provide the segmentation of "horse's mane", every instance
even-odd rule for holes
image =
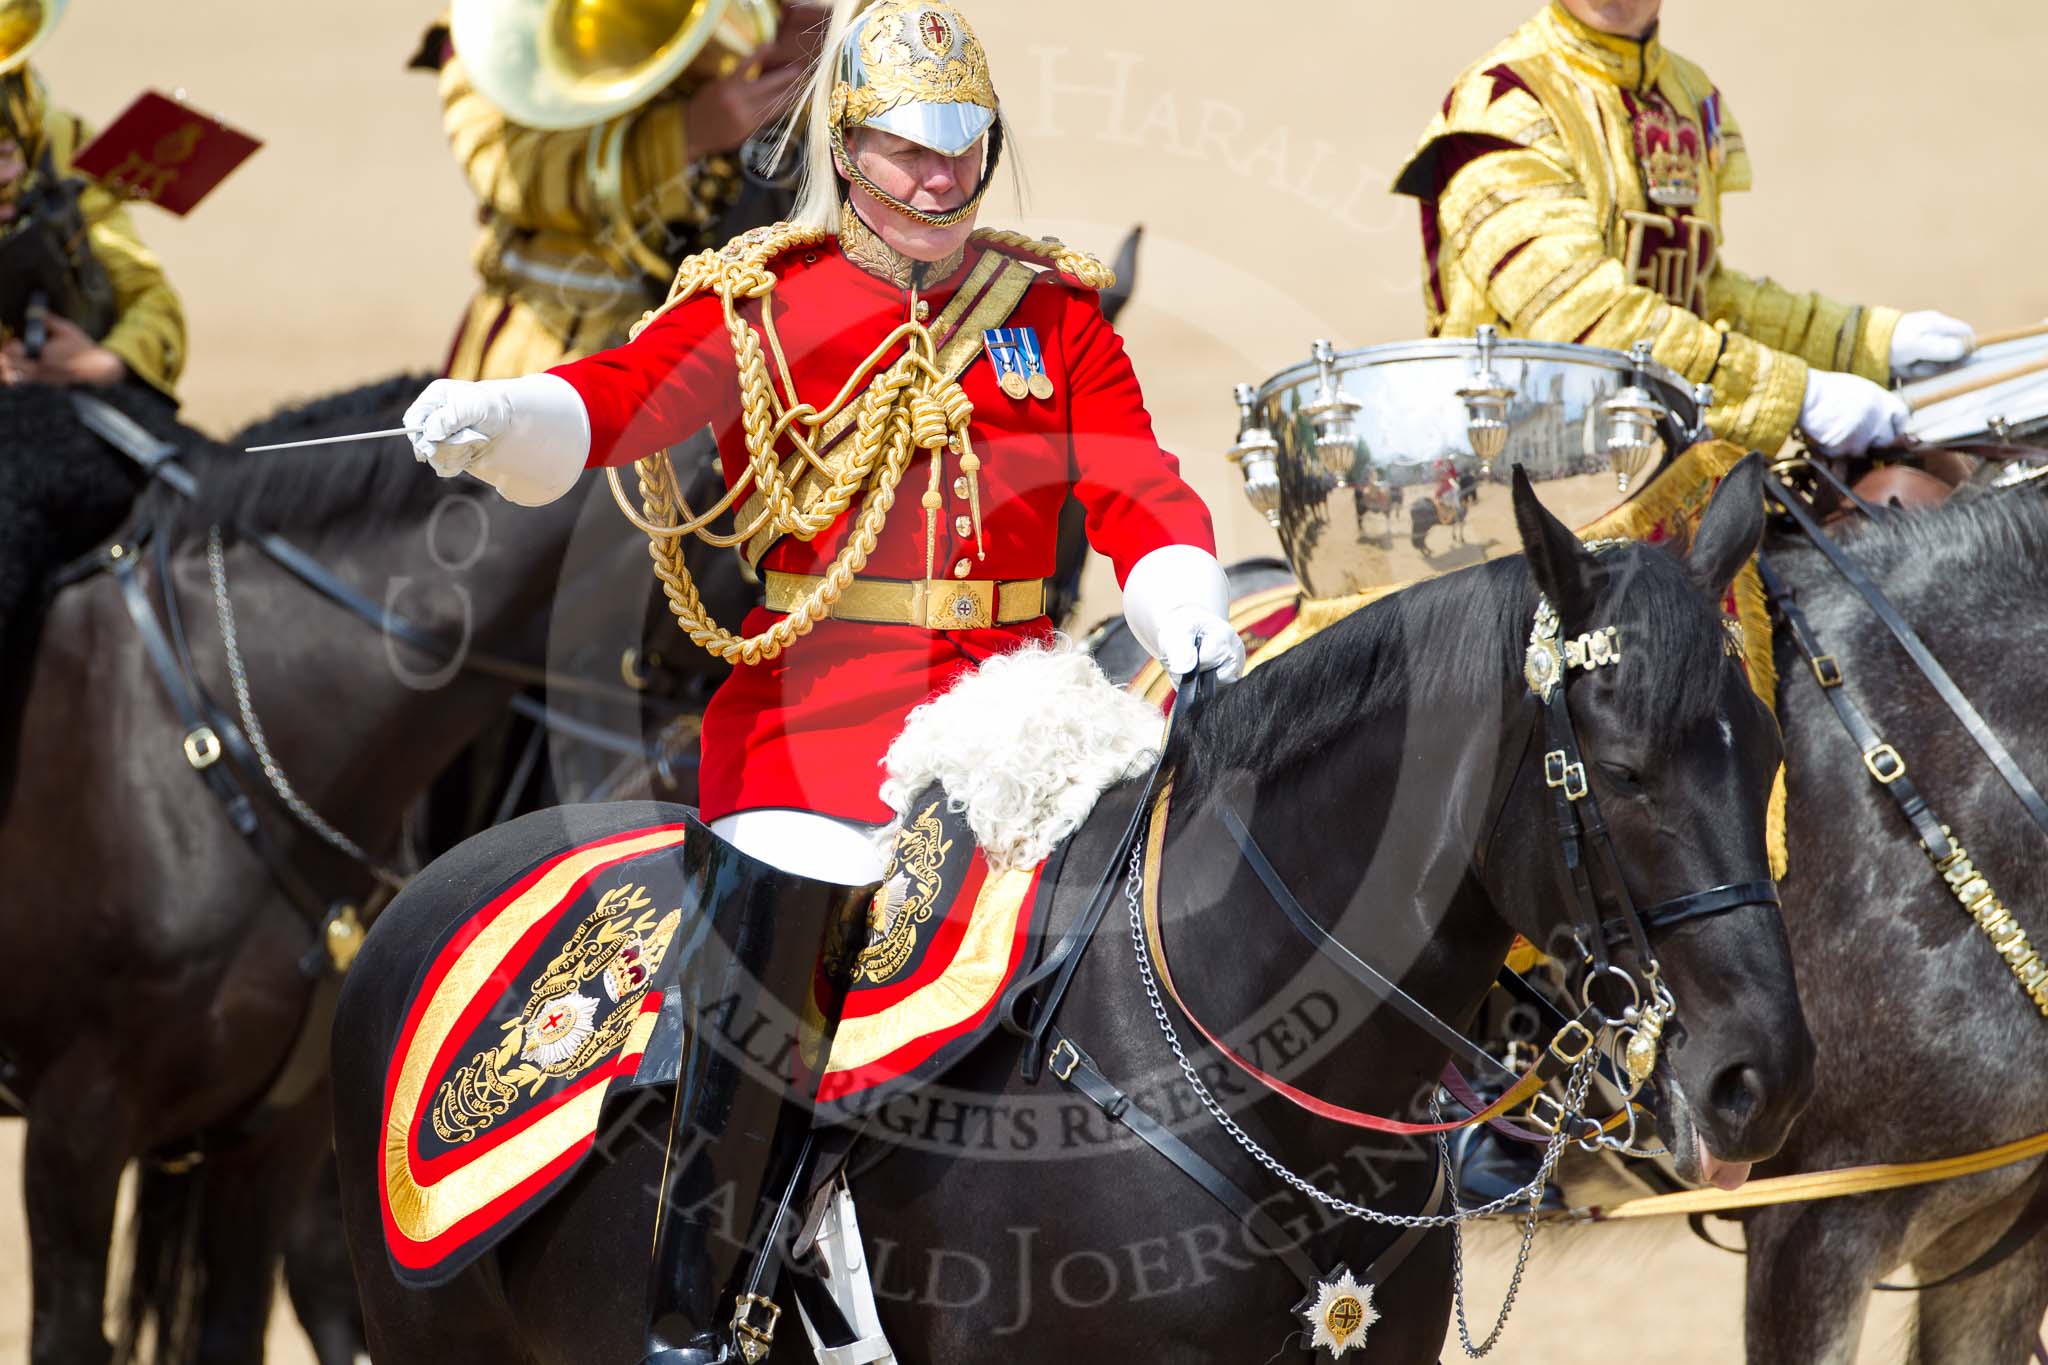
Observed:
[[[1842,538],[1859,562],[1875,575],[1911,566],[1916,576],[1931,581],[1971,583],[1993,565],[1999,581],[2048,589],[2048,502],[2037,488],[2027,487],[1952,498],[1937,508],[1919,511],[1884,509]]]
[[[199,495],[189,500],[162,486],[153,487],[138,506],[138,518],[175,541],[204,532],[208,526],[233,524],[248,530],[293,533],[370,531],[386,525],[392,516],[429,503],[446,487],[414,459],[401,438],[253,455],[241,447],[398,425],[404,407],[429,380],[424,376],[401,375],[280,411],[233,435],[223,446],[167,418],[141,419],[156,435],[180,445],[179,459],[200,481]]]
[[[1523,693],[1522,667],[1537,597],[1523,556],[1490,561],[1404,589],[1362,608],[1196,708],[1170,742],[1169,757],[1185,786],[1228,772],[1260,782],[1285,775],[1327,753],[1335,738],[1401,709],[1498,708],[1506,697]],[[1654,737],[1673,736],[1715,712],[1719,704],[1724,635],[1715,611],[1675,555],[1659,547],[1635,546],[1601,556],[1603,613],[1592,625],[1622,624],[1623,653],[1661,661],[1655,683],[1630,686],[1621,693],[1626,722]]]

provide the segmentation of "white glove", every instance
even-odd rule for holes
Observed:
[[[464,381],[438,379],[428,386],[405,412],[404,426],[419,429],[411,438],[416,457],[444,478],[467,472],[497,488],[510,502],[536,507],[558,499],[574,485],[587,463],[591,438],[587,411],[574,387],[557,375],[543,373],[508,380]]]
[[[1903,440],[1910,412],[1903,400],[1890,391],[1858,375],[1815,369],[1810,370],[1798,423],[1810,446],[1823,455],[1856,455],[1870,449],[1898,444]]]
[[[1889,364],[1893,378],[1922,378],[1951,367],[1966,359],[1974,349],[1974,329],[1967,323],[1937,311],[1925,310],[1905,313],[1898,322],[1890,345]]]
[[[1133,567],[1124,584],[1124,615],[1136,639],[1176,679],[1196,670],[1216,668],[1218,681],[1230,682],[1242,674],[1245,660],[1244,644],[1227,619],[1229,596],[1224,570],[1213,555],[1192,545],[1169,545],[1150,552]]]

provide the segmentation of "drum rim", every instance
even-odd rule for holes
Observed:
[[[1640,369],[1685,399],[1688,409],[1692,409],[1691,386],[1680,374],[1654,361],[1638,367],[1625,352],[1589,345],[1503,338],[1493,342],[1492,353],[1496,360],[1534,359],[1563,360],[1627,373]],[[1434,338],[1387,343],[1335,352],[1335,370],[1339,375],[1371,367],[1357,363],[1363,359],[1375,364],[1477,355],[1477,341],[1471,338]],[[1275,373],[1257,389],[1257,401],[1262,405],[1283,391],[1318,382],[1318,365],[1311,359]]]

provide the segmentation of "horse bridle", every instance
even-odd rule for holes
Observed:
[[[1678,1009],[1650,940],[1650,933],[1751,906],[1781,907],[1776,883],[1768,879],[1715,886],[1638,908],[1629,890],[1610,831],[1591,788],[1567,701],[1566,679],[1573,668],[1589,672],[1618,663],[1622,655],[1618,627],[1605,627],[1562,641],[1556,609],[1540,594],[1525,659],[1524,679],[1540,706],[1545,743],[1543,781],[1552,794],[1557,840],[1572,890],[1569,903],[1582,970],[1578,999],[1584,1008],[1601,1012],[1603,1025],[1616,1031],[1633,1095],[1654,1068],[1661,1034]],[[1614,980],[1626,985],[1631,999],[1618,1013],[1609,1014],[1594,1001],[1595,987]],[[1602,881],[1619,913],[1603,917],[1594,881],[1594,861],[1604,870]],[[1633,949],[1638,974],[1614,963],[1608,948],[1626,941]],[[1595,554],[1619,548],[1629,542],[1589,541],[1586,549]],[[1740,659],[1740,646],[1731,632],[1724,637],[1724,655]]]
[[[1559,1027],[1528,1072],[1519,1076],[1346,947],[1299,902],[1236,812],[1224,804],[1222,819],[1241,856],[1294,929],[1325,958],[1459,1056],[1511,1081],[1502,1099],[1484,1107],[1450,1062],[1444,1069],[1445,1086],[1474,1112],[1452,1123],[1411,1124],[1350,1110],[1313,1098],[1248,1063],[1202,1022],[1175,988],[1153,917],[1138,942],[1140,970],[1159,1022],[1197,1093],[1240,1146],[1293,1187],[1333,1205],[1353,1210],[1280,1165],[1227,1119],[1187,1064],[1158,997],[1161,990],[1216,1050],[1263,1086],[1320,1117],[1388,1133],[1437,1134],[1486,1122],[1524,1140],[1551,1143],[1546,1172],[1569,1125],[1580,1125],[1570,1136],[1590,1144],[1635,1117],[1632,1102],[1603,1124],[1578,1115],[1600,1030],[1610,1030],[1622,1053],[1630,1099],[1654,1068],[1662,1032],[1678,1008],[1664,981],[1649,936],[1658,930],[1751,905],[1779,905],[1775,884],[1767,880],[1718,886],[1638,908],[1628,892],[1611,836],[1591,790],[1566,700],[1567,674],[1619,662],[1620,636],[1613,627],[1561,642],[1557,614],[1540,596],[1525,659],[1525,680],[1542,709],[1545,785],[1553,792],[1560,849],[1572,881],[1574,918],[1586,970],[1579,1017],[1550,1010]],[[1143,876],[1148,853],[1163,847],[1169,781],[1164,742],[1107,872],[1079,918],[1012,992],[1004,1025],[1027,1040],[1019,1071],[1031,1082],[1042,1068],[1138,1136],[1229,1210],[1311,1290],[1320,1277],[1299,1250],[1282,1240],[1270,1214],[1215,1166],[1136,1106],[1054,1020],[1080,959],[1096,933],[1122,868],[1153,899],[1158,878]],[[1406,1230],[1365,1272],[1368,1284],[1390,1275],[1428,1230],[1474,1214],[1473,1209],[1439,1213],[1445,1193],[1442,1170],[1421,1214],[1379,1217]],[[1179,678],[1168,734],[1215,684],[1208,673]],[[1613,975],[1629,982],[1633,999],[1616,1015],[1593,1003],[1593,982]],[[1605,865],[1620,914],[1602,918],[1587,850]],[[1650,994],[1608,956],[1609,940],[1631,942]],[[1506,1116],[1525,1100],[1534,1135],[1506,1122]],[[1551,1100],[1545,1087],[1560,1076],[1569,1082],[1567,1102]],[[1507,972],[1521,997],[1544,998],[1532,986]],[[1541,1100],[1553,1105],[1550,1117],[1538,1111]],[[1615,543],[1592,542],[1595,553]]]
[[[388,889],[391,874],[360,848],[294,804],[294,793],[252,739],[260,739],[251,707],[243,706],[241,724],[210,694],[197,673],[170,571],[169,543],[144,527],[58,572],[58,587],[103,571],[111,573],[153,671],[180,722],[182,758],[219,804],[230,826],[261,863],[270,879],[310,929],[313,940],[297,965],[316,992],[294,1044],[245,1124],[252,1129],[302,1096],[321,1073],[328,1051],[322,1026],[370,917],[354,895],[325,895],[258,816],[259,801],[316,835]],[[590,692],[601,686],[475,651],[459,651],[453,643],[379,606],[300,548],[273,532],[240,532],[267,560],[329,602],[433,659],[459,658],[462,670],[508,680]],[[198,497],[200,481],[178,461],[179,448],[156,437],[118,409],[93,396],[74,392],[71,400],[82,424],[141,469],[148,478],[188,500]],[[601,748],[660,764],[665,758],[636,739],[566,716],[522,694],[514,697],[511,708],[548,731],[559,731]],[[210,567],[225,640],[232,630],[215,527]],[[138,570],[145,553],[152,558],[154,592]]]
[[[1546,1009],[1553,1036],[1530,1071],[1518,1078],[1490,1053],[1406,993],[1344,945],[1302,905],[1258,845],[1244,820],[1226,805],[1222,820],[1243,859],[1293,928],[1325,958],[1483,1073],[1511,1084],[1503,1099],[1450,1124],[1410,1124],[1360,1113],[1314,1099],[1244,1061],[1197,1018],[1170,984],[1162,944],[1155,942],[1155,955],[1174,1002],[1208,1041],[1254,1079],[1318,1116],[1379,1131],[1416,1134],[1501,1121],[1523,1099],[1531,1106],[1521,1118],[1546,1134],[1578,1116],[1561,1114],[1543,1088],[1569,1070],[1604,1031],[1625,1075],[1608,1074],[1632,1098],[1655,1068],[1663,1032],[1677,1014],[1677,1003],[1663,977],[1650,935],[1680,924],[1752,906],[1780,907],[1776,883],[1766,880],[1719,885],[1638,908],[1628,889],[1611,833],[1590,785],[1567,699],[1569,674],[1617,665],[1623,655],[1619,630],[1609,626],[1564,641],[1555,609],[1539,594],[1525,657],[1524,680],[1540,709],[1544,785],[1552,794],[1556,838],[1571,887],[1570,906],[1581,964],[1577,1017]],[[1596,987],[1618,981],[1627,990],[1627,1002],[1610,1011],[1596,999]],[[1604,1123],[1578,1119],[1588,1140],[1633,1117],[1628,1107]],[[1615,963],[1608,948],[1623,941],[1633,946],[1635,971]],[[1542,994],[1515,977],[1508,988],[1521,999]],[[1603,917],[1596,876],[1619,912]],[[1448,1066],[1445,1079],[1455,1095],[1471,1093]],[[1593,541],[1586,548],[1596,554],[1629,542]],[[1503,816],[1498,807],[1483,843],[1490,846]],[[1740,657],[1731,635],[1724,654]]]

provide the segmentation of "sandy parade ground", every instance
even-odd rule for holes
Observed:
[[[1234,433],[1230,388],[1302,361],[1318,336],[1347,348],[1412,337],[1422,329],[1415,208],[1385,187],[1458,69],[1524,16],[1537,0],[1465,0],[1457,5],[1328,0],[1288,7],[969,1],[1010,117],[1026,190],[1024,206],[1003,186],[983,220],[1026,227],[1107,253],[1132,223],[1147,229],[1136,298],[1121,324],[1161,434],[1215,508],[1224,560],[1276,552],[1270,531],[1244,502],[1221,455]],[[399,371],[437,367],[467,292],[474,206],[441,138],[433,79],[404,69],[433,0],[360,0],[354,4],[76,0],[40,66],[61,103],[103,124],[146,87],[177,91],[268,144],[187,220],[134,211],[186,302],[192,359],[183,384],[187,420],[219,433],[279,405]],[[2038,62],[2048,47],[2048,6],[2029,0],[1931,6],[1906,0],[1668,1],[1667,37],[1712,73],[1742,123],[1756,168],[1757,191],[1729,201],[1727,258],[1745,270],[1850,299],[1949,310],[1988,330],[2048,316],[2048,277],[2037,257],[2048,192],[2041,173]],[[1646,1358],[1682,1365],[1740,1359],[1741,1264],[1673,1227],[1587,1230],[1543,1239],[1500,1358],[1523,1360]],[[0,1199],[0,1361],[26,1358],[27,1257],[17,1202]],[[1471,1279],[1475,1320],[1489,1321],[1512,1260],[1507,1238],[1486,1234]],[[1489,489],[1469,527],[1474,554],[1516,549],[1504,495]],[[1881,1303],[1858,1360],[1898,1361],[1907,1304]],[[1098,561],[1083,615],[1115,610],[1115,587]],[[272,1360],[309,1360],[294,1328],[280,1318]],[[0,1124],[0,1168],[18,1170],[21,1128]],[[1574,509],[1598,511],[1607,485],[1591,477],[1572,492]],[[1400,573],[1446,567],[1414,560],[1396,537]]]

